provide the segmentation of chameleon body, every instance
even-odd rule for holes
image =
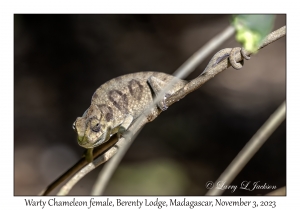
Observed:
[[[120,136],[131,124],[153,101],[155,97],[168,83],[174,76],[159,72],[138,72],[117,77],[101,85],[93,94],[90,107],[86,110],[82,117],[78,117],[74,123],[73,128],[77,133],[78,144],[83,147],[88,149],[86,157],[89,162],[92,160],[92,149],[107,141],[111,135],[118,133]],[[174,84],[164,96],[172,95],[175,92],[184,87],[187,81],[178,79],[176,77],[176,81]],[[166,110],[162,99],[152,111],[150,112],[155,114],[160,110]],[[149,115],[149,121],[151,121],[151,117]]]
[[[90,163],[93,159],[93,148],[102,144],[108,140],[113,134],[117,133],[119,137],[125,132],[134,121],[153,101],[156,95],[166,87],[170,81],[174,79],[175,81],[171,87],[164,94],[164,98],[159,100],[156,107],[149,112],[154,116],[157,116],[160,112],[166,110],[165,99],[172,95],[179,90],[185,87],[188,82],[174,77],[174,76],[159,72],[138,72],[117,77],[101,85],[93,94],[90,107],[85,111],[82,117],[78,117],[74,123],[73,128],[78,134],[77,140],[79,145],[87,149],[86,155],[86,160]],[[227,59],[235,69],[241,69],[243,62],[237,63],[235,60],[236,53],[240,52],[245,59],[250,59],[242,48],[226,48],[215,54],[201,75],[202,75],[220,63]],[[148,121],[152,121],[151,114],[147,117]],[[199,87],[195,86],[196,90]]]

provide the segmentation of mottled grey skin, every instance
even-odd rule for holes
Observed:
[[[92,97],[91,104],[82,117],[78,117],[74,123],[73,126],[78,136],[78,142],[80,146],[89,149],[98,146],[108,140],[112,134],[126,130],[130,125],[151,103],[156,95],[174,76],[158,72],[140,72],[125,75],[115,78],[101,85],[95,92]],[[183,87],[188,82],[178,79],[166,94],[167,97]],[[152,110],[152,113],[158,112],[158,109],[164,109],[162,100],[159,105]]]

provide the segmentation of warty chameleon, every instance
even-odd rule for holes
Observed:
[[[86,160],[90,163],[93,159],[93,148],[102,144],[108,140],[113,134],[117,133],[119,136],[123,134],[140,114],[152,103],[156,95],[173,79],[175,79],[175,81],[169,90],[165,93],[165,97],[157,103],[157,106],[152,109],[151,112],[155,116],[159,111],[163,111],[167,109],[164,103],[164,99],[168,97],[185,86],[189,82],[180,79],[168,74],[160,72],[138,72],[117,77],[108,81],[99,87],[92,96],[91,105],[84,113],[82,117],[78,117],[73,124],[73,128],[77,134],[77,140],[79,145],[87,149],[86,154]],[[226,48],[215,54],[202,74],[219,63],[228,58],[230,63],[235,69],[239,69],[243,66],[239,63],[236,63],[235,58],[235,53],[241,51],[242,56],[246,59],[250,59],[242,48]],[[149,121],[151,121],[151,116],[149,116]],[[243,59],[241,63],[243,64]]]

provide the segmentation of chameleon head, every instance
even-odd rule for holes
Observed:
[[[78,117],[74,123],[73,124],[73,129],[76,131],[77,135],[77,140],[79,145],[85,148],[93,148],[103,143],[107,140],[106,137],[107,136],[111,134],[108,134],[109,130],[110,123],[106,122],[105,117],[103,117],[103,113],[100,110],[97,105],[92,104],[85,112],[82,117]]]

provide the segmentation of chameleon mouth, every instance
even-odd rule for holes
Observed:
[[[92,143],[86,140],[87,141],[78,141],[78,144],[82,147],[86,148],[87,149],[96,147],[102,144],[103,142],[104,144],[104,141],[102,137],[100,137],[100,138],[95,141],[97,142]]]
[[[78,143],[80,146],[88,149],[89,148],[90,148],[94,147],[87,142],[78,142]]]
[[[92,147],[96,147],[105,142],[104,139],[105,141],[104,137],[105,139],[105,135],[101,135],[101,137],[97,139],[95,143],[94,143]]]
[[[103,135],[102,133],[102,135],[93,145],[93,147],[96,147],[108,141],[110,138],[106,139],[108,140],[105,140],[106,134],[105,132]],[[110,134],[110,137],[113,135],[114,134]]]

